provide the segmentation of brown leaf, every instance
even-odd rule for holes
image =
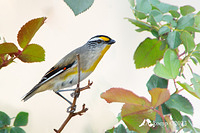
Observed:
[[[149,91],[149,92],[151,96],[151,100],[152,98],[151,103],[154,108],[155,108],[165,102],[170,98],[170,94],[168,89],[159,88],[155,88]]]
[[[42,18],[33,19],[28,22],[22,27],[18,33],[17,40],[21,48],[25,48],[28,45],[32,38],[38,30],[44,23],[44,22],[46,19],[46,17],[40,17]]]
[[[129,103],[131,104],[142,105],[151,106],[151,103],[144,97],[140,97],[135,94],[132,92],[128,90],[121,88],[112,88],[110,89],[105,92],[101,94],[101,98],[105,99],[108,103],[115,102]]]
[[[18,49],[14,43],[9,43],[5,42],[5,43],[0,44],[0,55],[10,54],[13,53],[17,53],[18,51]]]
[[[155,120],[156,116],[156,112],[154,111],[150,108],[143,105],[126,104],[124,104],[122,108],[121,114],[122,118],[122,119],[130,130],[132,130],[136,131],[140,133],[147,132],[149,130],[149,126],[147,124],[141,125],[142,124],[144,120],[148,119],[153,120]]]

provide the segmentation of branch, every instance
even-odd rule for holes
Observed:
[[[66,110],[70,113],[69,114],[68,117],[66,119],[58,130],[56,129],[53,130],[57,133],[61,133],[61,132],[67,124],[71,119],[73,117],[77,115],[81,115],[80,116],[88,110],[88,108],[85,108],[85,104],[82,105],[82,110],[81,110],[77,112],[75,112],[76,108],[76,103],[77,99],[79,96],[81,91],[88,89],[89,89],[92,84],[92,81],[91,83],[89,79],[88,81],[88,85],[82,88],[80,88],[80,58],[79,54],[77,54],[78,66],[78,80],[77,87],[74,93],[73,92],[74,97],[72,105]]]

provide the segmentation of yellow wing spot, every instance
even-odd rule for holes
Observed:
[[[106,43],[106,41],[110,41],[110,39],[106,37],[102,36],[103,37],[98,37],[104,40]]]

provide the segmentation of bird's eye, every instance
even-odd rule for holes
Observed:
[[[98,43],[99,43],[103,42],[100,40],[95,41]]]

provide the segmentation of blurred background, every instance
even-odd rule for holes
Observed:
[[[54,128],[58,129],[67,116],[66,110],[69,105],[63,100],[51,91],[47,91],[37,94],[25,103],[21,101],[22,97],[36,84],[37,84],[45,73],[64,56],[72,50],[84,44],[92,37],[99,34],[105,34],[116,40],[116,43],[110,48],[101,61],[94,72],[85,80],[81,82],[81,86],[87,85],[87,80],[89,79],[94,82],[90,90],[82,92],[78,101],[78,108],[79,110],[84,102],[89,110],[82,116],[77,116],[72,119],[65,128],[63,132],[84,133],[102,133],[107,129],[112,128],[117,122],[116,116],[120,112],[121,104],[109,104],[100,98],[100,94],[112,87],[120,87],[131,90],[138,95],[147,97],[150,101],[150,96],[147,91],[146,84],[153,72],[153,67],[136,70],[133,59],[133,54],[137,47],[147,36],[152,37],[152,35],[144,32],[138,33],[134,30],[137,28],[125,19],[126,17],[133,18],[133,15],[128,0],[95,0],[91,8],[85,12],[75,17],[73,13],[67,5],[61,0],[0,0],[0,36],[4,36],[7,42],[13,42],[17,44],[17,34],[21,27],[31,19],[46,16],[47,18],[46,22],[38,31],[31,42],[32,43],[40,44],[46,50],[46,58],[44,62],[40,63],[27,64],[17,60],[16,62],[0,70],[0,110],[5,112],[10,116],[16,116],[18,112],[23,111],[29,112],[29,120],[28,125],[24,129],[29,133],[53,133]],[[200,101],[184,91],[180,93],[190,100],[194,108],[193,123],[196,127],[200,127],[199,119]],[[198,12],[200,9],[200,1],[196,0],[185,1],[181,0],[163,0],[161,1],[178,6],[187,5],[192,5]],[[200,74],[199,67],[195,67],[193,72]],[[71,100],[70,93],[62,93]],[[171,85],[170,91],[174,92],[174,87]],[[197,35],[197,42],[200,42]]]

